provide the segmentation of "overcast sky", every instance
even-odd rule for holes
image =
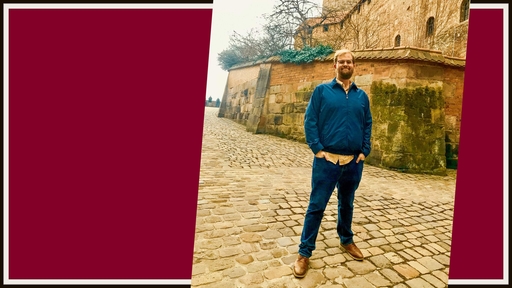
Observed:
[[[218,54],[228,47],[229,37],[235,31],[243,35],[252,28],[259,28],[264,22],[262,15],[271,13],[274,5],[279,2],[276,0],[214,0],[213,9],[212,29],[211,33],[207,88],[206,99],[211,96],[214,102],[218,97],[221,101],[223,95],[228,73],[220,68],[217,59]],[[314,0],[320,5],[323,0]]]

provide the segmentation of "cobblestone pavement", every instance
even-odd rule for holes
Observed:
[[[449,171],[447,176],[419,175],[405,174],[365,165],[362,181],[356,193],[353,224],[354,240],[365,256],[365,261],[355,261],[340,247],[336,229],[336,196],[334,192],[326,210],[306,278],[298,279],[293,276],[291,266],[296,258],[310,187],[311,167],[313,154],[305,144],[272,136],[246,132],[245,127],[230,120],[217,117],[218,109],[207,107],[205,115],[192,279],[192,288],[270,287],[274,288],[309,287],[337,288],[393,287],[447,287],[455,184],[455,171]]]

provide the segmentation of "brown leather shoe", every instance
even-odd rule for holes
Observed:
[[[295,277],[299,278],[303,278],[306,274],[308,270],[309,260],[310,259],[299,254],[293,266],[293,273]]]
[[[351,257],[356,260],[361,261],[365,258],[359,248],[354,244],[356,243],[350,243],[352,244],[344,245],[342,243],[342,245]]]

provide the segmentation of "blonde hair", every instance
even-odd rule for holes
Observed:
[[[352,51],[351,51],[347,49],[339,49],[341,50],[337,50],[334,55],[334,60],[333,60],[335,65],[336,65],[338,58],[338,56],[345,54],[350,54],[352,58],[352,63],[355,63],[355,57]]]

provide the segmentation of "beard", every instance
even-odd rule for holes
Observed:
[[[346,80],[351,78],[353,74],[353,70],[352,69],[348,69],[348,71],[344,71],[341,69],[339,70],[338,71],[338,77],[339,79],[343,79]]]

